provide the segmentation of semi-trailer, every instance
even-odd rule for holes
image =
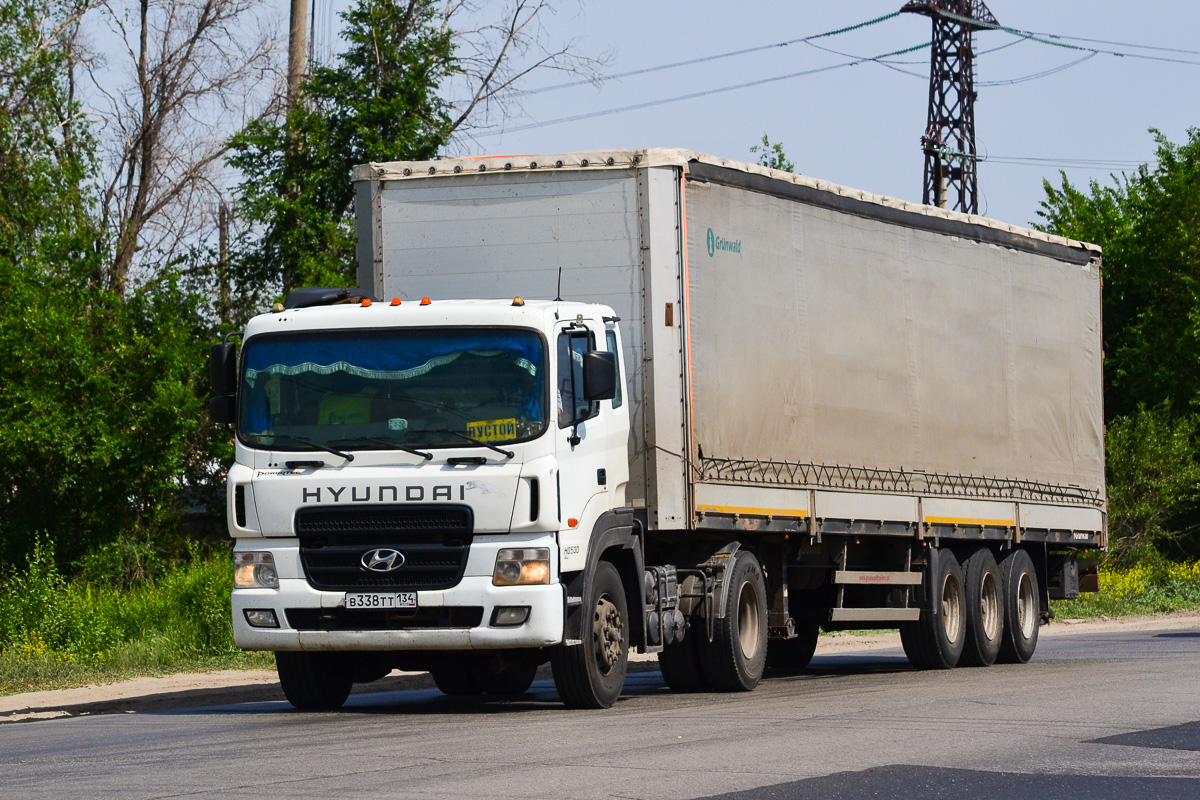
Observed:
[[[1030,660],[1052,599],[1079,593],[1078,551],[1106,546],[1102,387],[1100,251],[1097,247],[983,218],[882,197],[797,175],[684,150],[648,149],[370,164],[355,168],[358,287],[301,290],[247,324],[239,342],[213,346],[211,415],[236,427],[236,458],[228,473],[228,527],[235,541],[234,635],[241,648],[274,651],[284,693],[299,708],[337,708],[356,682],[375,680],[396,668],[428,670],[447,694],[523,693],[548,661],[561,699],[571,707],[610,707],[622,692],[629,650],[657,654],[665,681],[675,691],[751,691],[768,669],[801,670],[811,659],[820,629],[897,627],[912,665],[932,669]]]

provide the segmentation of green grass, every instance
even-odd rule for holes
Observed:
[[[1160,558],[1151,558],[1130,567],[1125,568],[1101,566],[1099,576],[1100,592],[1082,593],[1077,600],[1051,601],[1057,618],[1077,619],[1155,614],[1200,609],[1200,561],[1176,563]]]
[[[274,667],[271,653],[245,653],[235,646],[232,635],[230,603],[232,572],[228,551],[202,553],[199,548],[191,548],[188,561],[162,572],[157,580],[139,580],[123,588],[64,578],[55,566],[52,547],[39,542],[26,570],[7,574],[0,586],[0,694],[112,681],[132,676],[231,668]]]

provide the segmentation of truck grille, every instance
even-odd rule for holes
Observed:
[[[473,514],[468,506],[380,506],[353,508],[314,508],[297,511],[294,528],[300,541],[300,555],[307,581],[312,587],[322,590],[433,590],[450,588],[458,584],[465,568],[473,533]],[[365,555],[379,548],[394,549],[403,555],[403,565],[391,572],[376,572],[366,569],[362,562]]]

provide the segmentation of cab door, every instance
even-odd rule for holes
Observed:
[[[611,438],[608,434],[612,415],[611,403],[606,401],[586,401],[583,390],[583,361],[585,353],[597,349],[607,351],[604,327],[594,330],[577,321],[559,326],[555,343],[557,425],[556,442],[558,469],[556,488],[559,502],[561,569],[567,571],[584,568],[587,543],[595,517],[610,507],[606,496],[610,491],[609,466]]]

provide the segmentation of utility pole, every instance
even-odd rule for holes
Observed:
[[[230,290],[229,283],[228,265],[229,209],[223,197],[218,208],[219,236],[219,259],[218,263],[219,297],[219,319],[224,324],[228,324],[231,316]]]
[[[308,0],[291,0],[291,11],[288,56],[287,87],[287,109],[290,111],[298,101],[299,87],[306,70],[307,58],[306,33],[306,22],[308,6]]]
[[[973,86],[973,31],[999,24],[982,0],[913,0],[902,6],[901,11],[921,14],[931,18],[933,27],[928,119],[926,130],[921,139],[921,148],[925,155],[923,203],[973,214],[978,214],[977,157],[974,126],[974,102],[977,96]]]
[[[285,124],[287,133],[284,169],[284,193],[288,200],[294,201],[301,195],[295,179],[299,157],[295,133],[292,129],[291,114],[300,102],[300,86],[306,72],[307,62],[306,31],[306,20],[309,0],[291,0],[291,11],[288,54],[287,90]],[[283,289],[285,293],[297,288],[295,253],[284,252],[281,267]]]

